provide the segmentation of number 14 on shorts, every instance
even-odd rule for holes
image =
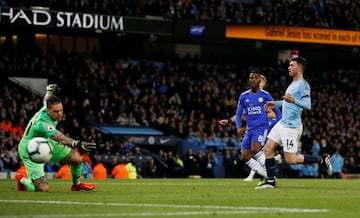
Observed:
[[[294,144],[292,139],[286,139],[286,145],[287,149],[290,149],[294,147]]]

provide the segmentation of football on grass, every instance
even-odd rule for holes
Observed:
[[[53,150],[52,145],[45,138],[39,137],[34,137],[29,143],[27,147],[27,152],[30,158],[33,162],[40,163],[49,162],[52,156]]]

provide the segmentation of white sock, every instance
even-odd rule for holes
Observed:
[[[265,155],[263,151],[260,151],[254,155],[254,158],[259,162],[261,166],[265,168]]]
[[[253,170],[260,175],[264,177],[267,177],[266,169],[265,171],[263,167],[262,167],[258,161],[253,158],[250,159],[250,160],[245,163]]]
[[[252,178],[250,179],[254,178],[256,172],[255,171],[251,169],[251,170],[247,178]]]

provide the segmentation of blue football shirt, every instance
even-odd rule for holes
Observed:
[[[267,115],[267,111],[264,108],[265,103],[268,101],[273,101],[272,96],[267,92],[263,90],[259,90],[257,93],[252,93],[251,90],[247,90],[240,95],[238,102],[237,110],[236,115],[236,126],[237,128],[241,127],[242,119],[241,121],[241,116],[244,111],[245,117],[246,115],[247,130],[251,130],[261,126],[269,126]]]

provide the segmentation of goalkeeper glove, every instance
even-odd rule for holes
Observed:
[[[81,150],[86,152],[90,152],[95,151],[97,147],[96,144],[97,143],[92,142],[88,142],[76,140],[74,142],[73,140],[72,147],[75,147]]]
[[[48,92],[52,92],[54,94],[58,93],[58,91],[59,93],[61,89],[59,89],[61,88],[56,85],[58,84],[50,84],[46,86],[46,91]]]

